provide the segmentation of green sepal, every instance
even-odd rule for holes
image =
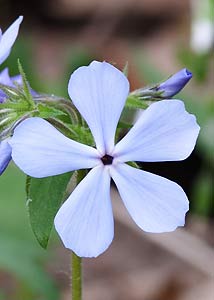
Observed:
[[[50,118],[45,119],[50,123],[56,128],[63,134],[69,138],[80,143],[82,143],[90,146],[94,146],[94,140],[92,136],[91,132],[89,128],[74,124],[69,124],[60,120],[59,118],[54,118],[50,117]]]
[[[8,96],[4,103],[1,103],[0,108],[0,139],[4,139],[11,135],[16,125],[28,117],[34,116],[34,114],[37,109],[31,94],[29,85],[27,81],[26,76],[21,65],[18,60],[18,65],[19,71],[22,77],[22,82],[23,82],[21,86],[17,84],[16,87],[12,87],[0,84],[0,89]]]
[[[46,249],[47,247],[51,232],[53,226],[54,218],[56,214],[64,200],[66,195],[66,190],[68,186],[70,180],[73,174],[73,172],[63,174],[44,178],[33,178],[28,176],[26,182],[27,202],[27,206],[29,214],[30,222],[33,231],[37,240],[42,247],[42,248]]]
[[[127,162],[128,165],[135,168],[140,169],[140,167],[136,162],[132,161],[131,162]]]
[[[119,121],[118,126],[118,128],[125,129],[130,129],[133,125],[129,123],[123,121]]]
[[[57,109],[55,110],[61,113],[56,117],[60,118],[63,121],[70,124],[70,123],[75,124],[82,124],[82,120],[81,116],[71,101],[63,98],[52,95],[39,95],[35,97],[34,96],[34,100],[37,105],[41,104],[50,109]]]
[[[123,73],[127,78],[128,76],[128,71],[129,65],[127,61],[123,69]]]
[[[1,103],[0,108],[0,138],[3,139],[10,135],[16,125],[17,124],[26,118],[29,117],[33,116],[34,112],[34,110],[30,110],[29,108],[29,104],[24,101],[23,101],[16,102],[9,102]]]
[[[116,131],[115,138],[115,143],[119,143],[118,142],[124,135],[125,133],[126,135],[127,131],[129,131],[133,125],[129,123],[125,122],[121,120],[122,121],[119,121]]]
[[[0,89],[7,95],[11,102],[15,102],[14,101],[16,102],[20,100],[20,91],[16,88],[4,85],[0,83]]]
[[[34,103],[33,98],[31,94],[30,88],[28,83],[27,78],[24,71],[22,66],[19,60],[18,61],[18,66],[19,72],[22,77],[22,87],[24,92],[25,98],[25,99],[30,105],[34,106]]]
[[[144,102],[143,100],[138,97],[133,95],[129,95],[126,102],[125,107],[133,109],[145,109],[149,107],[148,103]]]
[[[37,113],[39,117],[46,119],[51,117],[55,118],[56,116],[56,118],[62,116],[66,116],[66,113],[61,110],[58,109],[54,107],[48,106],[46,105],[48,104],[42,103],[38,103],[37,106],[37,112],[34,114],[37,115]]]
[[[75,133],[75,136],[72,138],[76,141],[80,143],[82,143],[91,146],[95,146],[95,144],[94,139],[89,128],[88,127],[84,127],[79,125],[72,125],[70,126]]]

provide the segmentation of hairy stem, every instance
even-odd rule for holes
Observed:
[[[81,258],[78,256],[73,252],[72,253],[72,258],[71,262],[72,270],[71,284],[72,296],[71,300],[81,300],[82,298],[82,277],[81,262]]]

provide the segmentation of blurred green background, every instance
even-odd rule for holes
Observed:
[[[162,9],[158,10],[147,1],[142,1],[142,6],[137,7],[136,1],[126,1],[122,9],[117,1],[108,6],[104,4],[95,9],[96,1],[82,1],[78,9],[78,3],[74,1],[70,3],[58,0],[55,4],[51,1],[44,2],[40,1],[30,3],[23,1],[19,5],[14,1],[2,1],[0,15],[0,27],[5,28],[20,14],[24,14],[24,21],[21,26],[19,36],[7,61],[1,66],[1,70],[8,65],[11,75],[17,75],[17,58],[20,59],[32,88],[38,92],[55,94],[60,96],[67,97],[67,85],[70,74],[78,67],[90,63],[93,59],[104,60],[114,63],[122,69],[128,60],[129,64],[129,78],[133,89],[165,79],[169,75],[185,67],[193,72],[194,77],[182,93],[176,97],[184,100],[188,111],[196,114],[201,130],[197,146],[190,158],[183,162],[160,164],[143,164],[145,169],[169,178],[181,184],[189,197],[191,205],[191,212],[188,218],[195,215],[203,219],[205,223],[212,223],[214,214],[213,202],[214,140],[214,105],[213,84],[214,76],[213,72],[214,64],[213,46],[201,52],[191,46],[191,27],[195,17],[188,0],[179,5],[177,1],[162,1]],[[43,250],[36,241],[31,230],[26,209],[25,197],[25,175],[12,163],[0,179],[0,299],[21,300],[39,299],[50,300],[59,299],[63,285],[59,284],[55,271],[50,269],[51,262],[55,257],[59,242],[57,237],[53,234],[48,251]],[[209,5],[214,5],[212,0]],[[70,7],[69,11],[66,5]]]

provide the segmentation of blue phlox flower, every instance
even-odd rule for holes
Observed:
[[[21,17],[20,15],[10,26],[2,35],[2,32],[0,28],[0,64],[1,64],[6,60],[10,53],[12,47],[17,37],[19,29],[19,27],[23,19],[22,15]]]
[[[179,100],[163,100],[150,105],[126,135],[115,145],[115,131],[129,92],[129,82],[123,73],[108,63],[94,61],[88,66],[77,69],[71,76],[68,87],[69,94],[74,104],[86,121],[93,135],[96,146],[95,148],[74,141],[66,137],[46,121],[40,118],[30,118],[24,121],[15,129],[14,134],[10,142],[13,160],[28,175],[41,178],[80,169],[91,169],[60,208],[55,218],[55,227],[65,246],[81,257],[96,257],[107,249],[112,241],[114,233],[114,225],[110,192],[110,182],[112,178],[116,185],[123,202],[132,218],[139,227],[148,232],[169,232],[185,224],[185,215],[189,207],[188,200],[182,188],[177,184],[165,178],[132,167],[126,163],[131,161],[154,162],[182,160],[188,157],[194,148],[199,131],[199,127],[194,116],[186,111],[183,102]]]

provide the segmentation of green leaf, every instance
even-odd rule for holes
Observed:
[[[28,176],[26,187],[27,195],[27,204],[29,212],[30,221],[32,229],[39,243],[42,247],[46,249],[49,239],[51,231],[53,226],[54,218],[64,199],[66,189],[73,173],[65,173],[65,174],[43,178],[30,178],[30,180]]]

